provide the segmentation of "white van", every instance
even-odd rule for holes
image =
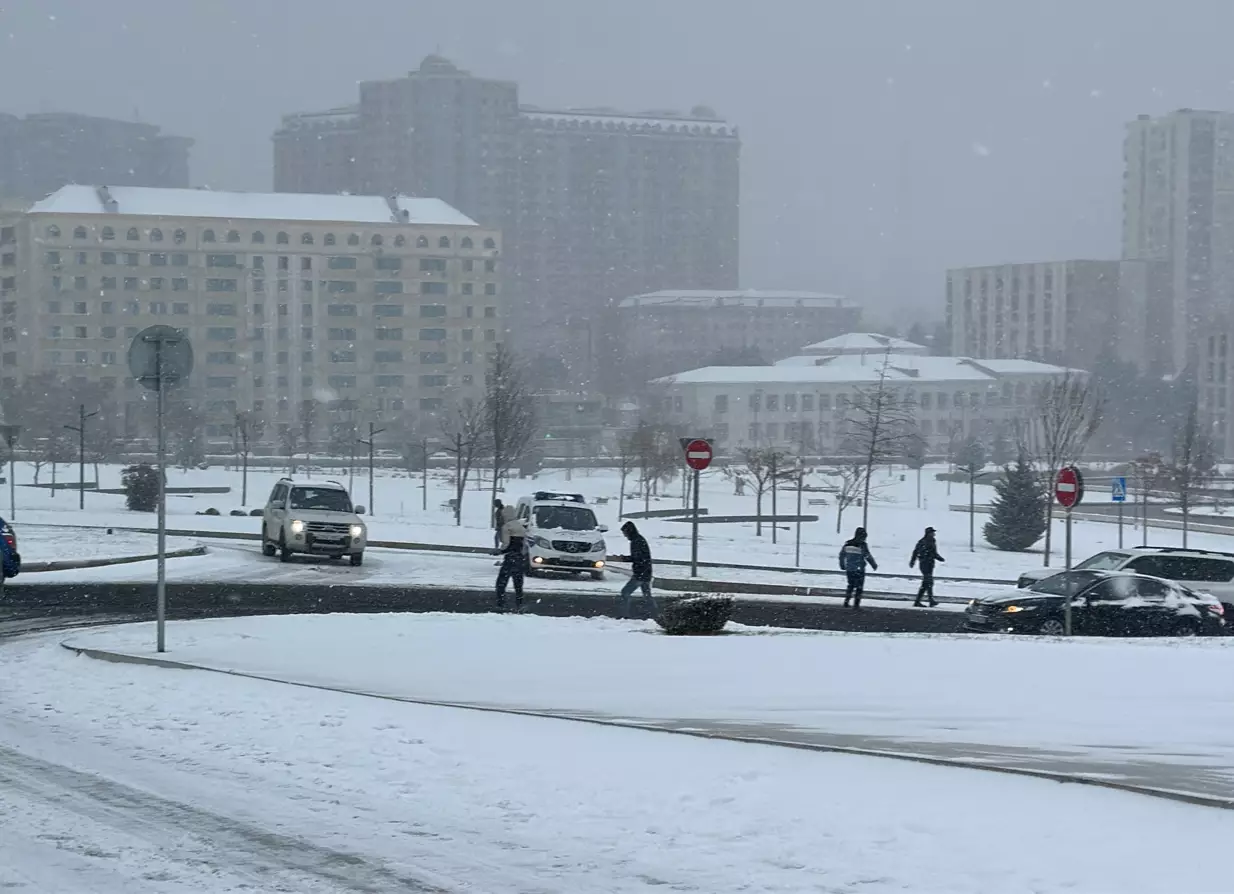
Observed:
[[[581,494],[538,491],[519,499],[516,505],[518,515],[527,529],[526,543],[528,570],[548,569],[590,574],[596,580],[602,579],[607,556],[604,535],[608,527],[599,524],[594,513]]]

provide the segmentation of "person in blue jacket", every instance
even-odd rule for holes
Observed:
[[[840,567],[847,575],[847,585],[844,603],[844,607],[849,607],[851,600],[853,609],[859,609],[864,587],[866,564],[877,571],[877,564],[870,552],[867,542],[867,531],[862,527],[857,527],[853,538],[845,542],[839,554]]]

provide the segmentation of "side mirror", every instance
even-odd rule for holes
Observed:
[[[355,513],[358,515],[364,515],[366,512],[366,508],[363,504],[354,506]]]
[[[610,530],[607,525],[599,525],[597,528],[598,531],[602,533],[606,533]]]

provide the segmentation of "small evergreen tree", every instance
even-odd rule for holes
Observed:
[[[157,510],[159,481],[158,471],[148,464],[138,464],[123,469],[121,481],[126,494],[126,506],[130,511],[153,512]]]
[[[991,507],[991,519],[984,527],[984,537],[995,549],[1011,551],[1026,551],[1043,536],[1046,526],[1046,504],[1048,498],[1041,487],[1040,478],[1030,465],[1022,451],[1014,466],[1005,467],[1003,478],[995,483],[996,494]]]

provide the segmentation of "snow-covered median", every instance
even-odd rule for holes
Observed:
[[[155,554],[157,550],[157,535],[120,531],[109,533],[104,529],[86,527],[80,528],[14,524],[23,563],[59,562],[125,558]],[[170,551],[186,549],[199,545],[196,540],[181,537],[167,537],[166,548]]]

